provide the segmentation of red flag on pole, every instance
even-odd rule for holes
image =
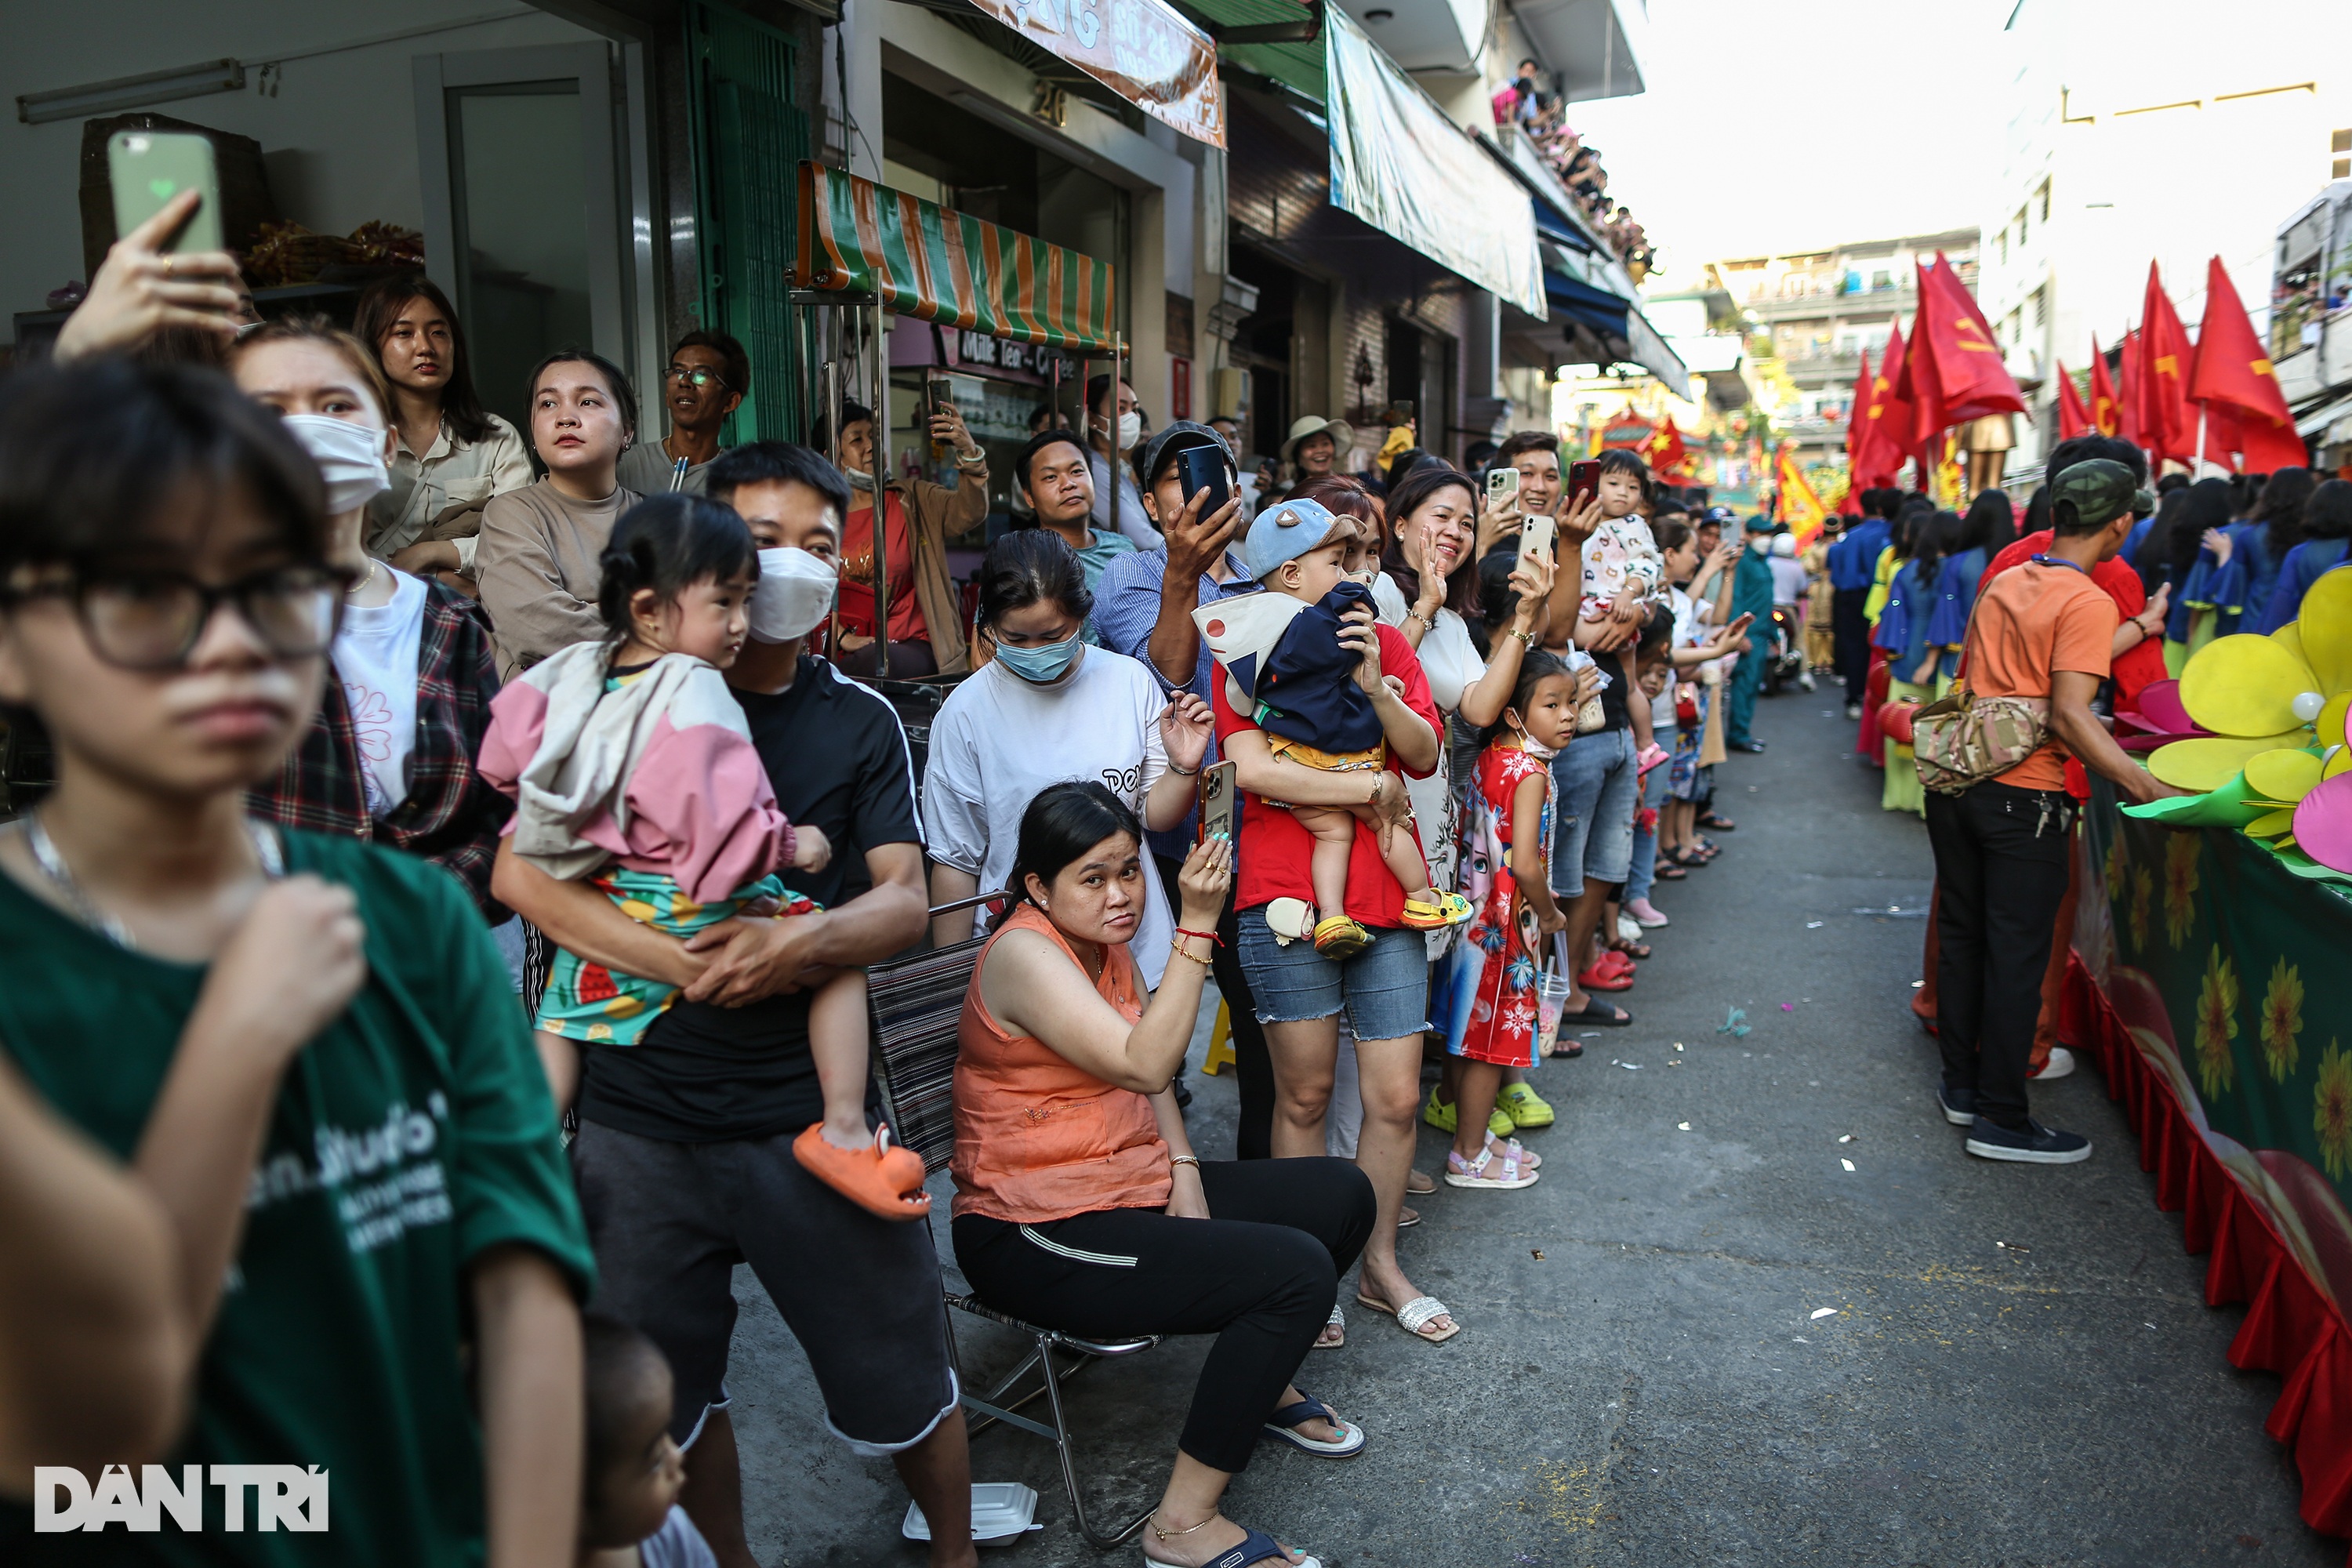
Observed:
[[[2139,404],[2139,443],[2161,458],[2189,462],[2195,442],[2195,414],[2189,406],[2186,390],[2194,355],[2184,328],[2163,287],[2157,264],[2152,260],[2145,293],[2139,335],[2139,362],[2134,380]]]
[[[1898,396],[1895,388],[1905,372],[1906,342],[1899,323],[1891,325],[1878,373],[1870,382],[1869,403],[1860,415],[1864,425],[1853,482],[1864,487],[1892,485],[1909,447],[1910,408],[1907,400]]]
[[[2206,404],[2209,413],[2208,455],[2220,440],[2235,438],[2224,450],[2242,452],[2247,470],[2263,472],[2307,462],[2307,451],[2297,434],[2270,360],[2218,255],[2209,262],[2207,300],[2187,395],[2190,401]],[[2235,426],[2233,430],[2213,430],[2211,425]]]
[[[2062,441],[2070,440],[2088,433],[2091,427],[2091,419],[2074,383],[2061,362],[2053,364],[2058,391],[2059,435]]]
[[[1915,314],[1904,378],[1913,402],[1910,445],[1922,446],[1945,430],[1988,415],[2025,412],[2024,397],[2007,370],[1989,323],[1949,263],[1939,252],[1935,264],[1917,264],[1918,310]]]
[[[2099,434],[2111,437],[2118,435],[2122,429],[2122,404],[2108,372],[2106,360],[2095,336],[2092,341],[2091,387],[2089,423]]]
[[[1873,385],[1868,354],[1866,349],[1860,353],[1858,369],[1847,417],[1848,428],[1846,441],[1849,472],[1854,488],[1863,488],[1863,460],[1870,429],[1868,412],[1871,405]]]
[[[2116,403],[2117,435],[2144,448],[2148,446],[2141,427],[2141,406],[2137,395],[2139,348],[2139,331],[2136,329],[2126,332],[2121,346],[2117,367]]]
[[[1641,449],[1654,473],[1663,478],[1677,475],[1687,456],[1686,446],[1671,415],[1667,412]]]

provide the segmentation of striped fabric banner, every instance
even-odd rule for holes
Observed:
[[[896,312],[995,336],[1081,352],[1109,353],[1115,348],[1111,265],[813,162],[800,163],[798,249],[790,282],[795,288],[873,294]]]

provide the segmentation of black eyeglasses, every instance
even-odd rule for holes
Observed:
[[[126,669],[152,671],[184,666],[220,605],[229,602],[272,655],[283,660],[314,657],[328,651],[338,629],[344,595],[358,579],[355,574],[316,564],[275,567],[219,586],[174,571],[123,571],[57,579],[9,590],[10,601],[53,596],[69,599],[93,650],[106,662]]]
[[[726,390],[734,390],[721,375],[707,368],[697,367],[691,368],[673,363],[666,371],[666,378],[672,382],[683,382],[699,389],[715,383]]]

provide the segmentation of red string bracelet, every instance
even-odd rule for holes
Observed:
[[[1213,946],[1220,946],[1223,945],[1221,936],[1213,931],[1195,931],[1180,927],[1174,928],[1177,937],[1197,937],[1208,942]]]

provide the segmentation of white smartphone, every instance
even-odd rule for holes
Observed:
[[[1539,554],[1546,562],[1557,564],[1554,555],[1557,530],[1556,520],[1546,516],[1538,516],[1527,520],[1520,531],[1520,552],[1524,554],[1531,552]]]
[[[1486,478],[1487,504],[1491,508],[1515,499],[1519,492],[1521,481],[1519,471],[1513,466],[1489,469]]]

